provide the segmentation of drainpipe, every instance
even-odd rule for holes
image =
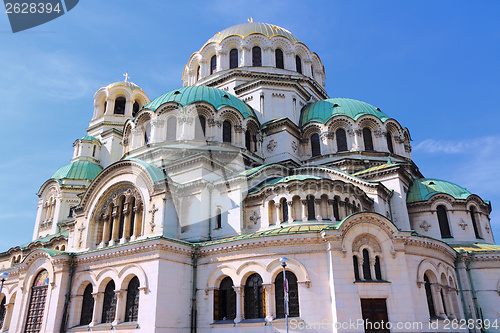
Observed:
[[[211,238],[212,222],[212,200],[213,184],[211,183],[208,184],[209,194],[209,203],[208,222],[208,239],[210,242]]]
[[[470,265],[473,259],[474,255],[474,253],[470,253],[470,258],[467,262],[466,267],[466,269],[470,283],[473,297],[473,301],[476,314],[476,319],[482,319],[482,317],[480,311],[481,311],[478,302],[476,292],[474,287],[470,269]],[[481,332],[485,332],[487,331],[482,328],[481,327]]]
[[[195,245],[192,259],[193,269],[193,276],[192,295],[192,299],[191,320],[191,333],[196,333],[197,331],[197,319],[196,321],[197,313],[196,304],[197,282],[197,269],[198,249],[198,245]]]
[[[74,253],[70,253],[70,268],[68,286],[64,304],[62,320],[60,329],[60,333],[62,333],[66,332],[68,309],[71,294],[72,278],[73,280],[74,270],[74,265],[75,267],[74,259],[75,255]]]
[[[461,298],[462,303],[467,323],[470,317],[470,316],[467,310],[467,306],[466,305],[460,276],[459,269],[458,265],[462,258],[462,253],[458,253],[458,254],[455,260],[455,266],[457,277],[458,282],[460,290]],[[471,328],[468,328],[469,332],[472,332]]]

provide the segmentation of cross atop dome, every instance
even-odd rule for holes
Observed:
[[[125,78],[124,82],[128,82],[128,79],[131,77],[128,76],[128,72],[122,75],[125,77]]]

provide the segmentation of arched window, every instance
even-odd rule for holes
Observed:
[[[346,133],[344,129],[340,128],[338,129],[337,129],[335,133],[337,144],[337,150],[338,152],[347,151],[347,142]]]
[[[374,150],[372,136],[371,130],[369,128],[365,127],[364,129],[363,127],[363,138],[365,151],[372,151]]]
[[[114,114],[123,115],[125,114],[125,110],[126,100],[124,97],[118,97],[117,99],[116,97],[114,108]]]
[[[261,52],[261,48],[257,46],[256,46],[252,48],[252,66],[257,67],[258,67],[262,66],[262,59]]]
[[[388,149],[390,153],[394,153],[394,150],[392,137],[391,133],[387,132],[386,137]]]
[[[216,211],[216,223],[215,228],[218,229],[222,227],[222,215],[221,208],[217,208]]]
[[[276,205],[274,200],[272,200],[268,202],[268,216],[269,222],[268,220],[269,225],[275,225],[276,223]]]
[[[135,277],[130,280],[127,290],[126,306],[125,315],[125,322],[138,322],[139,295],[139,291],[140,283],[138,278]]]
[[[296,63],[296,71],[301,74],[302,74],[302,62],[300,56],[296,55],[296,59],[295,57]]]
[[[375,259],[375,274],[376,280],[382,280],[381,267],[380,263],[380,259],[379,256],[376,256]]]
[[[125,220],[125,214],[124,210],[125,206],[125,197],[123,196],[119,201],[118,211],[119,217],[119,224],[118,239],[119,239],[123,238],[124,234]]]
[[[214,321],[230,320],[234,320],[236,317],[236,294],[233,288],[233,280],[229,277],[225,277],[221,282],[218,290],[214,290]]]
[[[139,111],[139,109],[140,107],[138,102],[136,100],[133,105],[132,117],[135,117]]]
[[[102,318],[102,323],[109,323],[113,322],[115,318],[116,308],[116,300],[117,302],[115,291],[115,284],[112,279],[105,287],[103,303]]]
[[[205,138],[206,118],[204,116],[200,115],[198,116],[198,120],[195,125],[195,140],[203,141],[206,139]]]
[[[339,208],[339,201],[338,197],[335,197],[333,201],[333,209],[334,217],[336,221],[340,221]]]
[[[200,74],[201,70],[200,66],[197,66],[196,76],[196,80],[197,82],[200,78]]]
[[[359,266],[358,257],[354,255],[353,258],[353,266],[355,278],[355,281],[359,281],[360,279],[359,270]]]
[[[281,205],[282,221],[284,222],[288,221],[289,216],[288,215],[288,203],[286,198],[282,198],[284,199],[281,199]]]
[[[276,49],[275,52],[275,56],[276,68],[279,68],[284,69],[284,62],[283,51],[280,49]]]
[[[245,145],[247,150],[251,151],[251,134],[249,130],[246,130],[245,135]]]
[[[322,155],[321,154],[320,139],[318,134],[316,133],[312,135],[310,139],[311,141],[312,158],[313,157]]]
[[[299,304],[298,285],[296,276],[293,272],[286,270],[286,277],[288,284],[288,301],[289,317],[300,317]],[[285,318],[284,296],[283,277],[283,272],[281,272],[276,276],[275,283],[275,296],[276,314],[276,318]]]
[[[223,142],[231,143],[232,141],[232,126],[230,122],[226,120],[226,121],[223,122]]]
[[[363,257],[363,262],[362,266],[363,272],[363,276],[364,280],[372,280],[371,272],[370,267],[370,262],[369,253],[367,249],[363,249],[362,253]]]
[[[177,121],[176,117],[170,117],[167,122],[167,140],[172,141],[172,140],[176,140],[177,135],[176,130],[177,132]]]
[[[210,74],[214,74],[216,72],[217,68],[217,59],[215,55],[211,57],[210,63],[210,67],[211,69]]]
[[[265,318],[263,302],[264,300],[263,295],[264,293],[262,283],[262,279],[260,275],[255,273],[248,277],[245,285],[244,296],[244,307],[245,319]]]
[[[239,67],[238,66],[238,50],[236,49],[232,49],[230,52],[229,56],[230,60],[229,68],[231,69]]]
[[[432,295],[431,284],[427,275],[428,274],[424,274],[424,284],[426,295],[428,308],[430,317],[432,318],[436,316],[435,307],[433,297]]]
[[[0,327],[2,327],[4,322],[6,311],[6,307],[5,305],[6,301],[6,297],[4,296],[0,302]]]
[[[42,270],[36,277],[33,284],[31,289],[31,293],[27,315],[26,324],[24,332],[31,333],[36,333],[40,332],[44,314],[46,300],[49,281],[48,270]]]
[[[437,215],[442,239],[443,238],[452,238],[451,232],[450,230],[449,223],[447,215],[447,211],[445,207],[446,206],[441,205],[437,207]]]
[[[476,212],[474,207],[471,207],[470,210],[471,221],[473,226],[474,232],[476,239],[482,239],[481,235],[479,232],[479,227],[476,221],[476,220],[475,216]]]
[[[92,295],[93,289],[92,285],[90,282],[85,289],[84,291],[82,303],[82,307],[80,319],[80,325],[87,325],[91,323],[93,315],[94,304],[94,300]]]
[[[314,196],[310,195],[309,194],[306,198],[308,220],[314,220],[316,219],[314,201]]]

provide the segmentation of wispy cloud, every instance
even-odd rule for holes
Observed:
[[[469,140],[460,140],[456,141],[427,139],[418,144],[414,148],[415,151],[419,151],[423,153],[433,153],[456,154],[482,154],[497,151],[495,152],[500,153],[500,137],[490,136],[477,139]]]

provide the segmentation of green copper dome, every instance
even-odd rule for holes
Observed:
[[[163,104],[169,102],[175,102],[185,107],[195,102],[206,102],[212,105],[218,110],[226,106],[232,107],[239,111],[244,118],[251,117],[257,118],[253,110],[239,98],[223,90],[211,87],[203,86],[189,86],[174,90],[166,93],[157,98],[145,106],[144,108],[154,111]]]
[[[62,167],[54,173],[51,178],[56,179],[86,179],[91,181],[103,170],[100,166],[94,163],[87,161],[76,161]]]
[[[343,115],[355,120],[364,115],[370,114],[375,116],[384,122],[390,118],[379,109],[367,103],[356,100],[345,98],[332,98],[330,99],[322,100],[305,106],[301,111],[300,126],[304,126],[310,122],[315,121],[325,124],[330,119],[336,116]]]
[[[94,141],[99,141],[100,143],[100,140],[92,136],[87,135],[83,137],[79,140]]]
[[[434,194],[442,193],[450,195],[456,199],[467,199],[471,194],[468,190],[460,186],[450,182],[437,179],[420,178],[415,180],[412,184],[409,190],[407,198],[407,203],[411,203],[421,201],[425,201],[431,198]]]
[[[214,42],[219,44],[226,38],[232,36],[239,36],[244,39],[248,36],[254,34],[260,34],[264,35],[270,39],[275,36],[280,36],[288,39],[294,44],[300,41],[299,39],[293,35],[290,31],[272,24],[262,23],[255,23],[246,23],[233,26],[223,30],[219,32],[207,41],[205,45]]]

